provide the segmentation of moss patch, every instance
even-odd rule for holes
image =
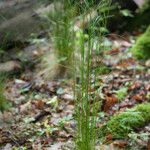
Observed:
[[[150,103],[144,103],[146,104],[141,104],[131,109],[129,109],[125,112],[123,112],[119,114],[115,115],[108,121],[106,126],[105,127],[105,134],[109,134],[110,133],[112,134],[114,138],[123,138],[127,137],[129,133],[135,129],[135,128],[140,127],[144,125],[149,122],[150,122]]]
[[[138,58],[139,59],[143,59],[145,60],[150,58],[150,26],[149,26],[145,33],[141,36],[139,37],[135,45],[131,50],[134,56]]]
[[[111,68],[108,67],[104,65],[100,65],[102,66],[96,68],[95,70],[96,74],[101,75],[105,74],[109,74],[111,72]]]

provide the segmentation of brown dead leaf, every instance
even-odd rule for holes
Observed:
[[[113,142],[114,145],[120,148],[125,148],[127,145],[128,144],[127,141],[123,140],[117,140]]]
[[[32,102],[35,106],[37,109],[42,109],[44,106],[44,101],[40,100],[37,100]]]
[[[104,111],[107,112],[108,112],[111,107],[118,102],[118,99],[113,95],[111,96],[106,96],[106,99],[104,105]]]
[[[143,96],[139,94],[137,94],[133,96],[132,99],[138,101],[138,102],[142,102],[143,100]]]
[[[148,91],[150,91],[150,85],[149,82],[146,86],[145,84],[145,89]]]
[[[120,67],[125,67],[123,68],[127,67],[134,66],[136,65],[136,61],[132,58],[128,58],[128,59],[121,60],[121,62],[117,65]]]
[[[119,53],[121,51],[117,48],[115,49],[113,49],[107,52],[106,54],[109,55],[115,55]]]
[[[31,101],[29,100],[28,102],[24,104],[19,106],[20,113],[24,113],[28,112],[31,108]]]
[[[113,135],[112,134],[108,134],[106,137],[106,141],[111,141],[113,139]]]
[[[96,150],[116,150],[116,149],[113,144],[114,143],[112,143],[108,145],[104,145],[96,146]]]
[[[129,90],[133,90],[141,87],[141,82],[137,81],[133,83],[129,88]]]

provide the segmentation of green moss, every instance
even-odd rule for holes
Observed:
[[[120,114],[116,116],[115,116],[109,121],[107,125],[108,131],[110,131],[116,139],[117,138],[122,138],[127,136],[129,132],[131,132],[133,127],[136,127],[138,125],[139,127],[142,123],[143,125],[144,120],[141,115],[141,113],[137,112],[125,112]]]
[[[141,7],[140,12],[142,13],[149,10],[150,9],[150,5],[149,0],[145,0],[145,2],[143,6]]]
[[[110,68],[106,66],[102,65],[102,66],[96,68],[95,70],[96,74],[101,75],[105,74],[109,74],[111,72],[111,68]]]
[[[144,103],[146,104],[141,104],[131,109],[129,109],[125,112],[123,112],[119,114],[113,116],[107,123],[106,127],[105,134],[111,133],[112,134],[114,138],[123,138],[127,137],[129,133],[135,129],[135,128],[140,127],[144,125],[148,122],[150,122],[150,103]]]
[[[150,26],[149,26],[145,33],[141,36],[139,37],[135,45],[131,50],[134,56],[135,56],[139,59],[143,59],[145,60],[150,58]]]
[[[149,122],[150,120],[150,103],[146,103],[148,104],[143,104],[139,105],[136,107],[134,108],[140,112],[142,112],[141,116],[142,114],[142,116],[145,120],[145,122]]]

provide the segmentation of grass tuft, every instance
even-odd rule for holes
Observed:
[[[94,68],[93,67],[92,60],[94,56],[96,53],[100,53],[101,49],[101,48],[100,44],[104,36],[104,35],[100,30],[101,25],[98,29],[97,26],[97,22],[100,21],[100,16],[101,18],[101,24],[103,28],[106,25],[107,11],[103,11],[102,13],[101,11],[101,16],[98,15],[97,17],[93,19],[93,15],[92,13],[88,13],[88,19],[91,20],[87,26],[87,34],[84,33],[83,29],[79,29],[78,39],[77,56],[77,60],[75,60],[75,65],[78,66],[74,68],[80,68],[74,72],[75,78],[79,76],[80,81],[77,85],[75,82],[75,87],[74,91],[76,103],[75,108],[76,108],[75,112],[77,124],[76,139],[76,149],[79,150],[93,150],[95,149],[97,137],[96,124],[98,114],[98,110],[101,106],[97,106],[96,99],[97,92],[96,91],[91,93],[92,89],[92,87],[96,84],[96,80],[98,75],[97,73],[98,71]],[[85,3],[83,10],[85,11],[81,16],[81,24],[85,24],[85,22],[87,18],[86,12],[90,12],[92,10],[88,1],[84,1]],[[107,6],[108,8],[109,0],[103,1],[102,1],[96,6],[98,7],[94,7],[95,11],[99,11],[97,10],[102,6]],[[98,41],[96,45],[96,51],[95,48],[95,36],[99,37],[98,38]],[[102,70],[105,72],[102,67]]]
[[[9,105],[7,101],[5,96],[4,95],[5,89],[5,85],[6,75],[5,75],[1,73],[0,76],[0,111],[4,112],[3,111],[7,109],[8,109]]]

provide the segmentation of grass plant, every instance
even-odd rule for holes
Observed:
[[[5,95],[4,97],[5,85],[6,75],[1,73],[0,74],[0,111],[2,111],[2,112],[6,109],[8,108],[9,104],[8,105]]]
[[[97,79],[97,75],[95,70],[92,66],[92,60],[95,53],[100,53],[101,49],[100,42],[101,44],[102,39],[104,36],[104,34],[100,32],[100,27],[106,27],[107,11],[103,11],[99,10],[99,8],[103,8],[105,6],[109,7],[110,1],[108,0],[104,0],[106,1],[101,1],[94,9],[97,11],[101,12],[94,20],[92,14],[89,14],[90,19],[91,21],[87,28],[88,32],[88,38],[85,37],[82,30],[80,30],[81,33],[79,39],[79,46],[77,49],[78,55],[78,62],[75,62],[79,69],[79,72],[78,76],[80,80],[75,89],[76,110],[75,111],[77,124],[76,139],[76,149],[79,150],[94,150],[95,148],[97,136],[96,128],[96,124],[98,113],[98,109],[100,109],[101,108],[97,106],[96,99],[97,91],[91,92],[95,84]],[[85,3],[83,10],[87,10],[84,12],[90,12],[91,7],[90,6],[88,1],[84,1]],[[96,44],[96,52],[95,49],[95,36],[97,35],[99,40],[98,44]],[[86,13],[82,13],[82,17],[83,25],[86,18]],[[98,20],[101,26],[98,28],[96,27]],[[75,75],[77,75],[76,72]]]
[[[55,63],[57,63],[59,67],[58,68],[57,67],[58,71],[56,76],[60,77],[64,75],[66,72],[66,70],[71,68],[72,64],[72,57],[74,49],[74,34],[71,29],[72,25],[72,19],[74,18],[75,12],[75,6],[73,5],[71,5],[71,0],[64,0],[60,3],[56,0],[54,3],[54,12],[52,12],[48,14],[48,18],[50,22],[51,30],[51,36],[50,34],[52,40],[54,52],[54,56],[55,55],[57,60],[56,61]],[[69,71],[66,73],[70,72],[72,71]],[[54,69],[56,69],[55,67]]]
[[[68,0],[56,1],[54,1],[54,12],[50,13],[48,16],[51,26],[51,34],[53,46],[54,53],[57,58],[55,62],[59,65],[59,72],[55,78],[63,76],[67,68],[69,68],[69,72],[73,73],[74,79],[74,86],[75,108],[75,117],[77,124],[76,137],[75,141],[77,150],[94,150],[96,142],[97,136],[96,128],[96,124],[98,113],[98,109],[100,108],[97,104],[96,99],[97,91],[91,92],[94,87],[96,83],[97,77],[97,71],[92,65],[92,60],[95,54],[100,54],[103,48],[101,42],[103,41],[104,33],[102,29],[106,28],[106,22],[109,10],[110,0],[101,0],[99,3],[95,0],[88,1],[88,0],[81,1]],[[86,26],[76,26],[76,19],[77,17],[82,25],[86,24]],[[80,80],[76,84],[76,79]],[[93,17],[93,9],[95,13]],[[56,68],[53,68],[55,72]],[[87,31],[85,34],[85,30]]]

